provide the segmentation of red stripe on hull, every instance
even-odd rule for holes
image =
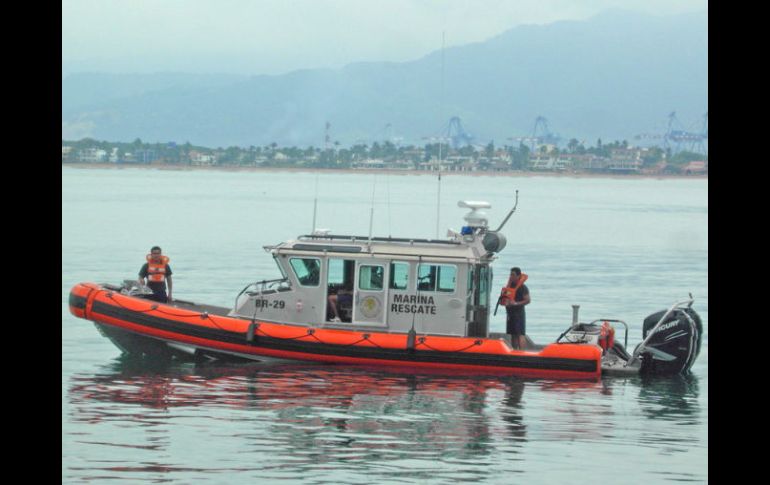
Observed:
[[[69,308],[70,313],[76,317],[85,319],[86,318],[84,309],[78,308],[75,307],[70,305]]]
[[[567,379],[600,379],[601,369],[598,362],[594,373],[574,371],[486,366],[432,362],[423,362],[380,359],[372,359],[344,356],[318,354],[272,349],[247,345],[233,344],[155,329],[100,314],[96,317],[93,312],[89,312],[89,318],[99,322],[111,325],[143,335],[150,336],[173,342],[183,343],[216,351],[225,351],[245,355],[263,356],[284,359],[331,363],[410,368],[435,369],[465,371],[476,374],[482,373],[513,375],[524,377]]]

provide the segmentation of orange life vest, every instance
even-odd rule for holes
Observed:
[[[169,257],[164,255],[160,257],[161,261],[156,263],[150,253],[146,257],[148,264],[148,275],[147,277],[149,282],[157,282],[155,283],[165,282],[167,265],[169,261]]]
[[[524,283],[528,279],[528,275],[522,273],[519,278],[517,283],[516,283],[515,287],[511,287],[512,277],[509,277],[508,281],[501,291],[500,300],[500,304],[504,306],[511,304],[515,301],[515,295],[518,290]]]
[[[606,351],[614,346],[615,334],[615,329],[611,326],[609,322],[605,321],[601,325],[599,340],[599,344],[602,348],[604,354]]]

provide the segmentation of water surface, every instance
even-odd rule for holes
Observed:
[[[189,171],[126,168],[117,170],[62,167],[62,480],[67,483],[114,481],[192,483],[302,482],[307,483],[448,483],[472,480],[488,483],[561,483],[708,481],[708,180],[598,179],[559,177],[441,177],[441,206],[437,211],[437,177],[397,175]],[[135,277],[150,247],[158,243],[171,258],[177,298],[231,307],[236,294],[249,282],[278,276],[271,257],[261,247],[311,232],[314,197],[318,198],[317,225],[337,233],[367,235],[372,204],[374,235],[401,237],[435,237],[438,212],[442,237],[448,227],[459,231],[465,211],[456,206],[458,199],[491,201],[490,225],[497,226],[511,206],[516,188],[520,191],[519,208],[503,231],[509,243],[494,266],[496,292],[514,264],[528,273],[533,303],[527,307],[528,334],[538,343],[553,341],[571,322],[571,304],[580,304],[581,321],[618,317],[631,325],[630,346],[641,340],[642,318],[692,293],[705,327],[702,351],[690,377],[661,379],[609,378],[594,382],[566,382],[482,376],[416,375],[392,370],[296,363],[234,365],[150,364],[127,360],[91,323],[71,317],[66,306],[69,289],[79,281],[116,282]],[[492,318],[491,331],[505,331],[504,310]]]

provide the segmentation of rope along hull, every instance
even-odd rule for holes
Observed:
[[[542,377],[572,379],[599,379],[601,351],[590,346],[567,344],[552,344],[537,352],[512,350],[504,341],[495,339],[435,336],[418,336],[412,349],[407,348],[407,335],[347,330],[336,330],[248,320],[209,312],[213,307],[167,305],[121,294],[90,283],[75,285],[70,294],[70,310],[73,315],[95,322],[105,336],[126,353],[183,357],[194,359],[205,358],[261,360],[265,358],[331,363],[431,369],[453,372],[485,374],[507,374],[528,377]],[[248,339],[250,324],[254,338]],[[180,352],[180,347],[187,348],[189,352]]]

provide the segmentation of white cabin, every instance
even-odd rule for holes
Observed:
[[[449,231],[448,238],[440,240],[388,238],[330,235],[318,232],[276,245],[265,247],[273,256],[283,276],[279,279],[254,283],[245,288],[238,297],[232,315],[253,319],[315,327],[350,329],[369,329],[380,332],[406,333],[413,329],[419,334],[488,337],[491,277],[491,263],[505,244],[505,238],[499,233],[487,230],[485,214],[477,209],[490,207],[486,202],[461,202],[458,206],[473,209],[465,218],[467,224],[460,233]],[[331,307],[336,302],[338,318]]]

